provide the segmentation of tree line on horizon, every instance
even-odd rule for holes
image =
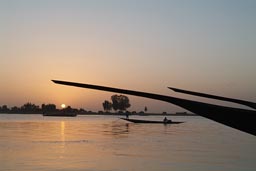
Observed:
[[[4,105],[0,106],[0,113],[19,113],[24,114],[29,113],[33,113],[37,114],[51,112],[58,112],[63,111],[70,112],[85,113],[88,112],[83,109],[84,108],[76,109],[69,106],[63,109],[57,109],[56,105],[54,104],[42,104],[41,107],[30,102],[28,102],[26,103],[20,107],[15,106],[10,108],[9,109],[7,105]]]
[[[41,106],[34,104],[30,102],[28,102],[26,103],[20,107],[15,106],[10,108],[9,109],[7,105],[4,105],[0,106],[0,113],[22,113],[20,114],[26,113],[35,113],[35,114],[51,112],[60,112],[60,111],[76,113],[84,114],[87,113],[95,113],[91,111],[86,111],[85,109],[81,108],[80,109],[72,108],[71,106],[67,106],[66,108],[61,109],[57,109],[56,105],[54,104],[42,104]],[[111,102],[107,100],[106,100],[102,103],[103,109],[105,113],[110,113],[111,110],[114,110],[116,112],[121,113],[125,111],[128,112],[127,110],[130,106],[131,107],[130,101],[128,97],[124,95],[112,95],[111,98]],[[147,111],[147,107],[146,106],[144,110],[145,112]],[[103,111],[99,111],[99,113],[103,113]],[[142,112],[143,111],[139,112],[142,113]]]

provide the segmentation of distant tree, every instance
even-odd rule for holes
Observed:
[[[10,112],[9,111],[9,107],[8,109],[7,105],[3,105],[1,108],[1,112],[4,113]]]
[[[18,113],[20,110],[21,109],[16,106],[15,106],[11,108],[11,113]]]
[[[99,110],[101,111],[98,111],[98,114],[103,114],[103,111]]]
[[[112,103],[106,100],[102,103],[104,111],[108,112],[112,110]]]
[[[47,105],[43,104],[42,103],[41,108],[43,112],[45,110],[45,106]]]
[[[81,108],[78,110],[80,111],[78,112],[83,114],[87,112],[85,109]]]
[[[29,102],[25,104],[21,107],[22,112],[28,113],[35,112],[39,112],[40,110],[39,106],[36,106],[36,105]]]
[[[47,112],[51,112],[56,111],[56,105],[54,104],[43,104],[42,103],[41,108],[44,113]]]
[[[74,113],[78,112],[78,109],[72,108],[71,106],[67,106],[67,107],[61,110],[64,112],[70,113]]]
[[[126,96],[122,95],[112,95],[111,98],[112,102],[112,106],[115,111],[118,110],[123,111],[130,107],[131,106],[129,100],[130,99]]]

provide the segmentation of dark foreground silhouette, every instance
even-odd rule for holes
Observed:
[[[204,93],[197,92],[185,90],[171,87],[167,87],[170,89],[176,92],[187,94],[193,95],[201,97],[209,98],[219,100],[231,102],[244,105],[254,109],[256,109],[256,103],[248,101],[237,99],[236,99],[225,97],[213,95],[208,94]]]
[[[168,96],[150,93],[130,90],[115,88],[96,85],[87,84],[71,82],[55,80],[52,80],[54,83],[71,86],[100,90],[119,93],[133,95],[152,99],[159,100],[171,103],[181,107],[189,111],[207,118],[223,124],[231,127],[248,133],[256,136],[256,128],[255,124],[256,118],[256,111],[229,107],[200,102]]]

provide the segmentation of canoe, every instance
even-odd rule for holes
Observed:
[[[167,122],[162,121],[158,121],[146,120],[132,119],[124,118],[120,118],[120,119],[135,123],[141,123],[156,124],[178,124],[183,123],[185,122],[180,122],[168,120]]]

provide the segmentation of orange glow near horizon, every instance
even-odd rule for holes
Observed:
[[[243,8],[254,6],[247,2],[239,2],[237,8],[245,11],[238,12],[225,3],[220,4],[223,8],[219,9],[217,5],[210,5],[206,3],[200,3],[202,10],[198,10],[198,6],[193,3],[186,3],[186,9],[181,2],[148,3],[139,5],[132,2],[124,2],[130,4],[122,6],[114,1],[112,6],[99,3],[76,2],[59,4],[58,2],[42,1],[42,5],[25,2],[21,5],[14,3],[9,4],[3,1],[0,5],[3,13],[3,20],[0,31],[2,48],[0,52],[1,57],[0,70],[0,77],[1,81],[0,88],[0,105],[20,106],[28,102],[38,104],[49,103],[60,104],[64,102],[72,107],[80,107],[92,110],[102,110],[102,102],[109,99],[114,94],[57,85],[50,81],[53,79],[92,84],[154,93],[182,97],[182,95],[174,93],[166,88],[169,86],[239,98],[251,101],[256,101],[255,84],[256,63],[255,52],[255,12],[254,8]],[[162,112],[173,108],[173,106],[162,102],[154,101],[155,107],[147,106],[152,110]],[[138,110],[138,103],[142,106],[149,105],[141,98],[131,106],[132,110]],[[156,10],[152,14],[152,6]]]

